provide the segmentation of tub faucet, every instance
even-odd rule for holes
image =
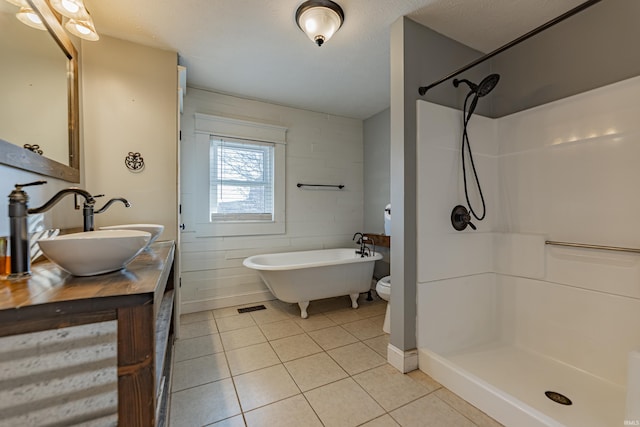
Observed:
[[[28,204],[29,198],[27,194],[22,188],[27,186],[40,185],[45,184],[47,181],[37,181],[32,183],[22,184],[16,184],[14,190],[10,193],[9,198],[10,236],[11,262],[11,279],[30,276],[30,249],[28,233],[27,218],[28,214],[32,214],[41,213],[47,211],[66,195],[71,194],[79,195],[85,198],[85,205],[91,205],[96,202],[91,195],[85,190],[75,187],[67,188],[59,191],[40,207],[36,208],[28,208]],[[88,221],[87,210],[83,211],[85,227]]]
[[[370,256],[371,252],[370,248],[366,246],[366,242],[369,240],[368,237],[363,235],[363,233],[358,232],[353,235],[352,241],[353,240],[357,242],[355,243],[360,245],[360,250],[356,250],[356,254],[358,254],[362,256],[360,257]],[[356,239],[357,236],[359,236],[357,240]]]

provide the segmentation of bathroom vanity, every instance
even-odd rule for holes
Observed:
[[[173,341],[174,273],[173,267],[175,245],[173,241],[155,242],[139,255],[124,270],[91,277],[79,277],[71,275],[47,260],[35,263],[32,267],[32,277],[21,280],[0,279],[0,338],[35,332],[103,322],[115,322],[117,331],[117,417],[119,425],[136,426],[166,425],[171,384],[171,360]]]

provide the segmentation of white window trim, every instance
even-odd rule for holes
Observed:
[[[194,191],[194,196],[196,200],[195,229],[197,237],[247,236],[252,235],[282,234],[286,233],[285,220],[285,167],[286,127],[204,114],[195,113],[196,151],[196,181]],[[274,143],[274,216],[272,221],[231,221],[211,222],[209,212],[209,187],[210,183],[209,172],[209,150],[211,136],[241,139]]]

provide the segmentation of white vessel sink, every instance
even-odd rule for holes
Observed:
[[[122,269],[146,247],[151,238],[151,234],[143,231],[125,230],[102,230],[62,235],[42,240],[37,241],[44,255],[63,269],[74,275],[81,276],[92,276]]]
[[[162,233],[164,229],[164,225],[156,224],[122,224],[124,225],[119,225],[99,227],[100,230],[134,230],[147,232],[151,234],[151,238],[147,245],[147,246],[154,242]]]

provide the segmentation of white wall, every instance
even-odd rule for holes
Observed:
[[[637,119],[640,112],[637,100],[640,95],[640,76],[499,119],[501,208],[505,212],[503,230],[543,234],[550,240],[617,246],[639,247],[640,231],[629,219],[629,213],[640,210],[640,199],[634,196],[640,175],[636,161],[640,156],[640,124]],[[527,280],[516,281],[519,300],[540,307],[534,312],[523,307],[518,313],[521,344],[624,386],[626,382],[627,352],[640,348],[640,336],[630,326],[640,323],[640,259],[639,255],[593,250],[546,247],[544,282],[538,280],[533,288]]]
[[[242,266],[243,259],[253,254],[351,246],[353,233],[363,230],[363,121],[302,110],[195,89],[188,87],[182,119],[181,168],[182,217],[187,229],[182,234],[182,310],[186,312],[266,300],[273,298],[255,272]],[[194,113],[203,113],[288,127],[286,142],[286,234],[239,237],[199,237],[195,231],[194,212],[198,195],[193,194],[195,174],[192,166],[195,162]],[[344,190],[304,190],[296,187],[297,182],[325,184],[345,184]]]
[[[640,78],[634,78],[503,118],[499,121],[501,162],[501,189],[504,209],[509,209],[503,229],[546,233],[554,240],[563,240],[606,245],[638,246],[640,232],[633,224],[634,213],[640,208],[640,198],[635,196],[640,170],[637,164],[640,153],[637,97],[640,93]]]
[[[94,194],[106,194],[95,204],[98,209],[111,197],[125,197],[133,206],[127,209],[120,203],[112,205],[106,212],[95,217],[95,226],[129,223],[158,223],[166,226],[160,240],[176,239],[177,221],[176,212],[177,198],[177,53],[139,45],[102,35],[98,42],[82,42],[82,65],[84,166],[87,190]],[[129,152],[140,152],[146,165],[142,172],[134,173],[126,168],[124,161]]]
[[[451,211],[457,205],[466,205],[463,183],[460,150],[462,131],[462,112],[423,101],[417,101],[418,118],[417,179],[418,195],[417,200],[418,260],[418,282],[422,283],[436,279],[492,272],[494,259],[492,252],[484,248],[491,247],[493,236],[491,232],[496,228],[497,196],[497,161],[496,124],[494,120],[477,115],[470,120],[468,131],[476,167],[485,197],[487,214],[483,222],[472,220],[478,231],[473,231],[469,228],[462,232],[456,231],[451,224]],[[477,213],[481,215],[482,207],[473,184],[473,174],[468,166],[467,173],[470,198]]]

